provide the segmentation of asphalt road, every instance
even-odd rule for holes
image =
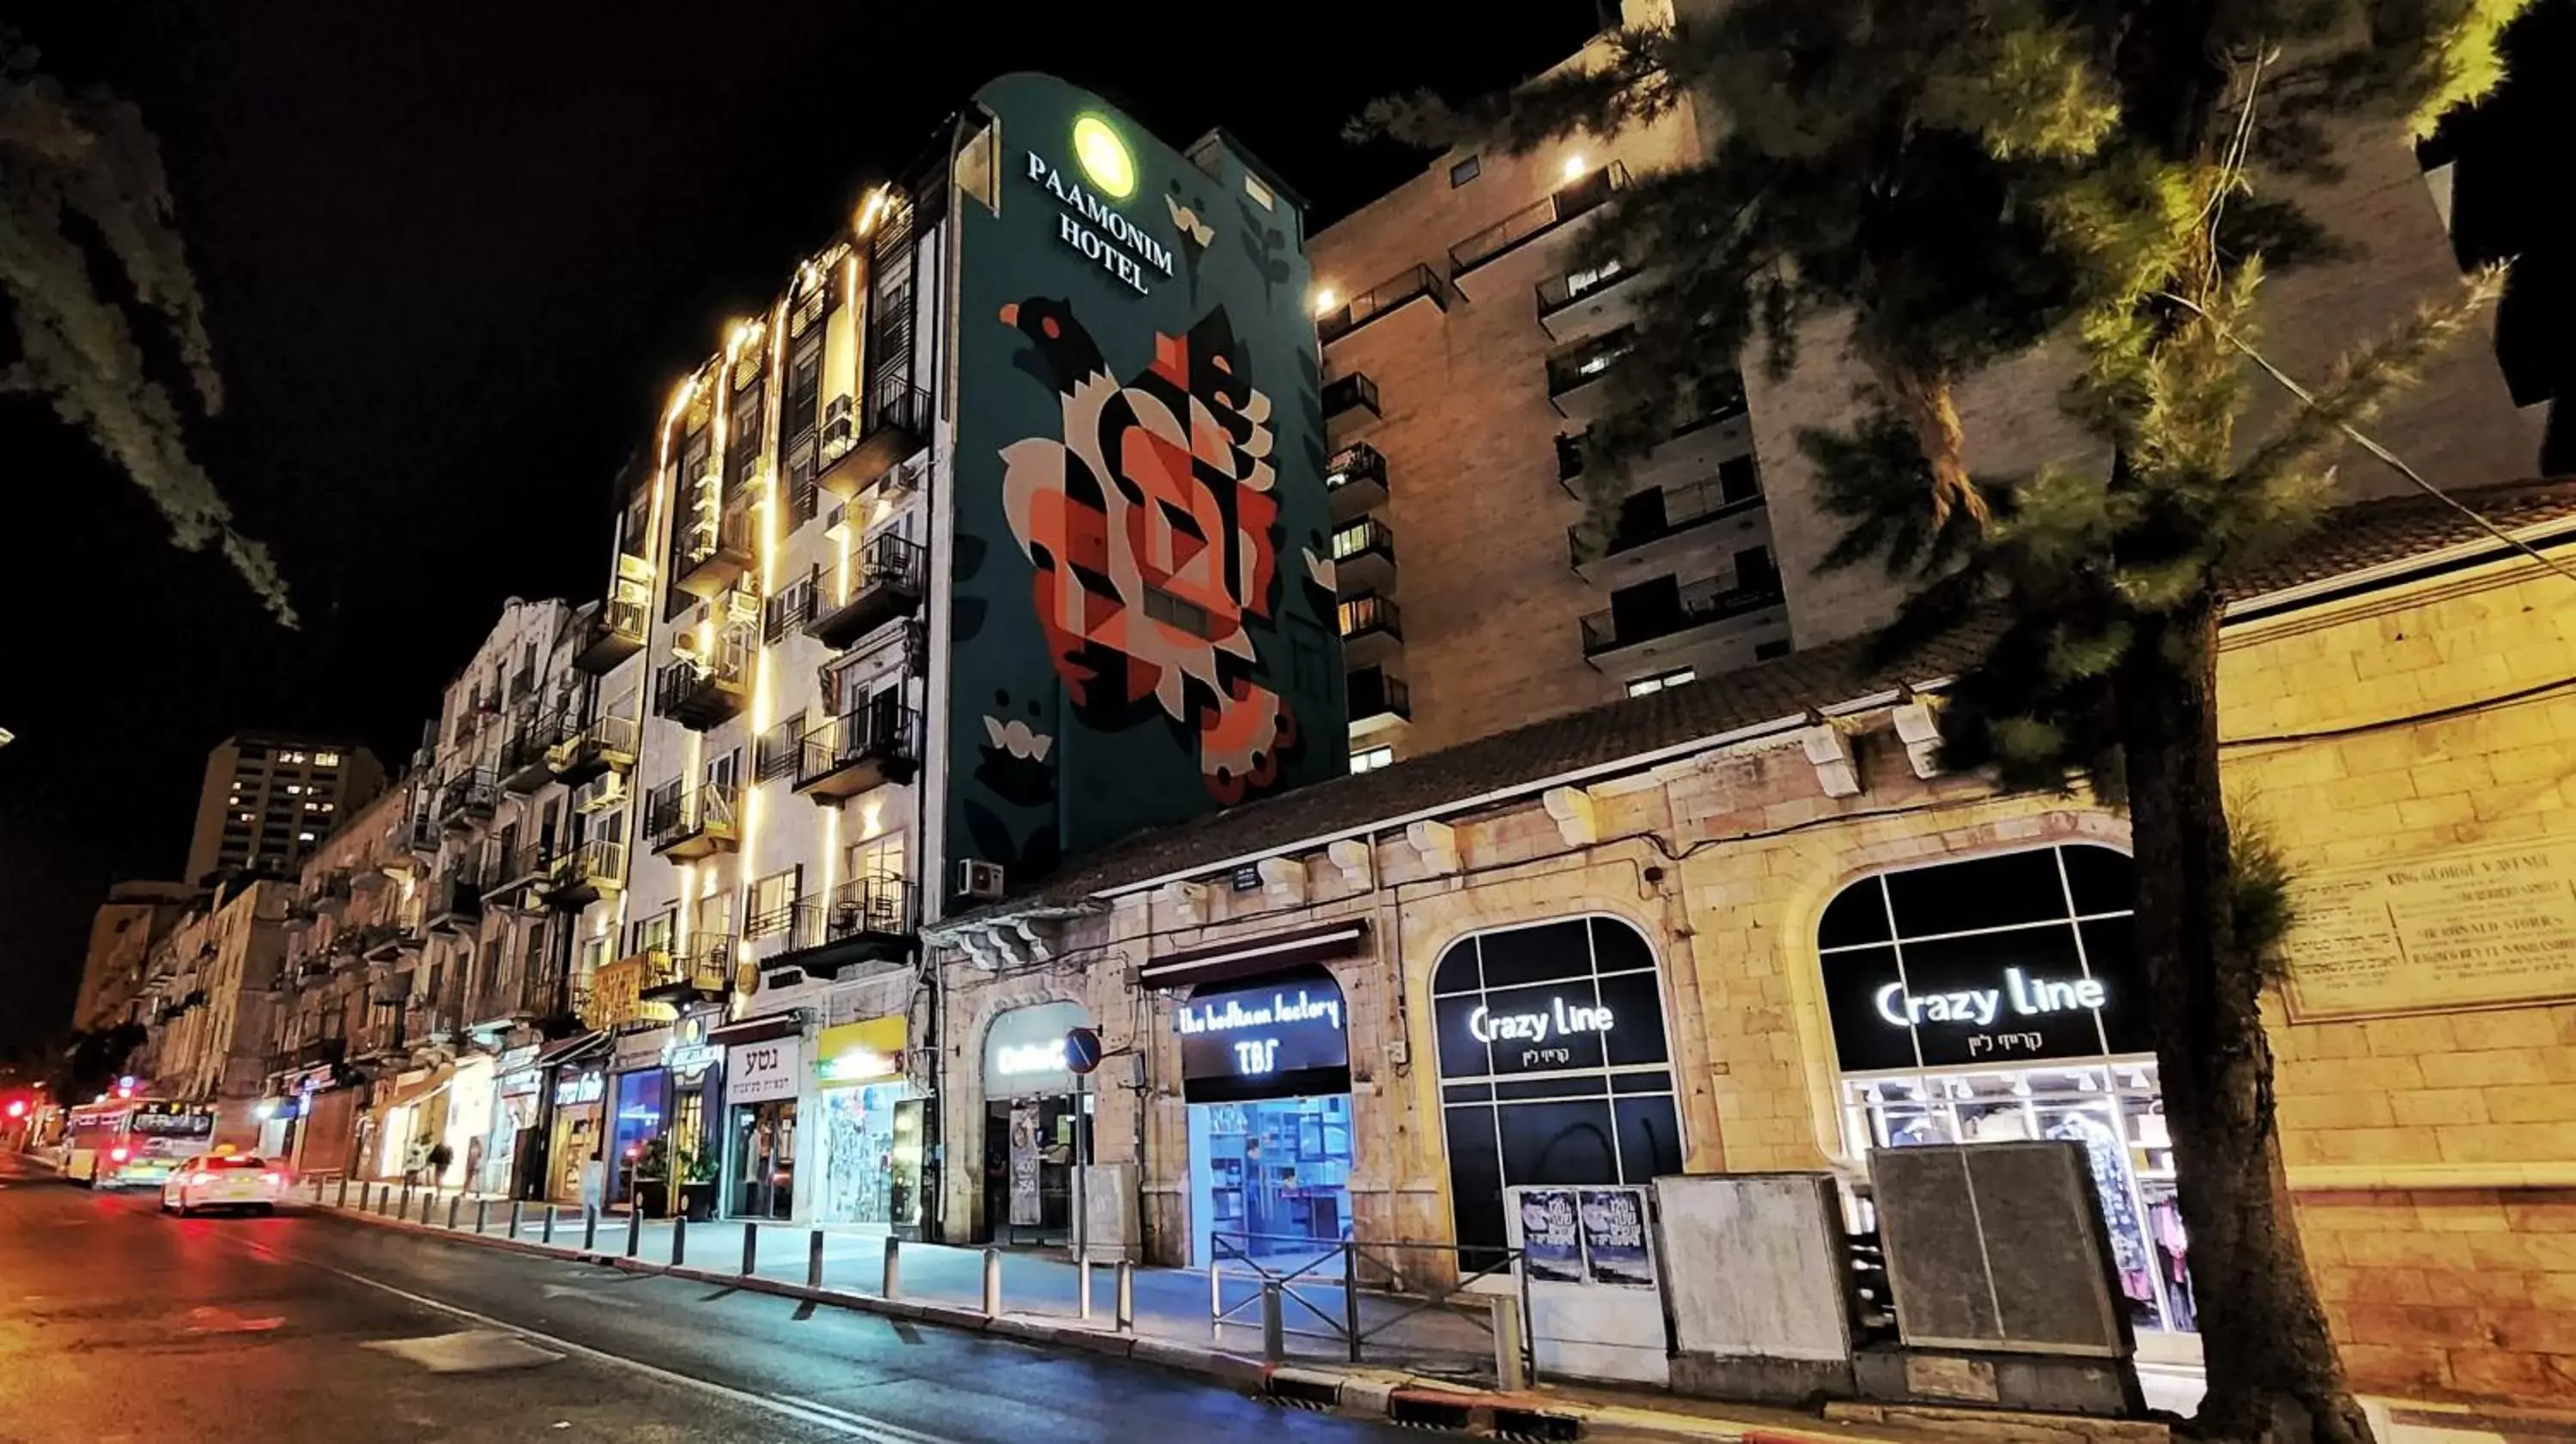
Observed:
[[[0,1444],[142,1444],[533,1440],[611,1444],[855,1440],[908,1444],[1229,1440],[1257,1434],[1267,1444],[1419,1438],[1384,1425],[1275,1409],[1180,1374],[758,1295],[440,1241],[292,1210],[273,1218],[166,1218],[153,1195],[90,1193],[0,1154]]]

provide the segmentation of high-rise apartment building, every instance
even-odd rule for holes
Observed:
[[[1818,503],[1798,432],[1848,424],[1859,378],[1829,320],[1811,329],[1792,373],[1775,379],[1747,360],[1739,385],[1713,389],[1619,480],[1605,535],[1574,536],[1586,516],[1585,431],[1614,401],[1651,278],[1635,263],[1577,264],[1586,223],[1642,176],[1697,158],[1712,120],[1683,104],[1648,126],[1553,144],[1525,156],[1459,148],[1434,159],[1420,176],[1316,234],[1312,243],[1341,590],[1340,627],[1351,672],[1353,766],[1360,768],[1864,632],[1889,618],[1902,592],[1873,566],[1818,572],[1841,529]],[[2339,135],[2343,179],[2331,185],[2267,180],[2267,190],[2297,199],[2350,247],[2348,259],[2278,272],[2266,281],[2265,353],[2298,376],[2321,377],[2337,349],[2369,338],[2458,279],[2441,215],[2404,139],[2393,127],[2354,127]],[[2470,344],[2445,357],[2372,430],[2438,482],[2467,486],[2524,476],[2537,455],[2539,418],[2515,412],[2490,347]],[[2046,348],[1967,381],[1958,395],[1977,473],[2010,476],[2046,461],[2087,461],[2098,448],[2058,411],[2069,358]],[[2391,472],[2359,459],[2342,473],[2347,492],[2366,497],[2405,487]],[[1666,22],[1671,0],[1630,0],[1629,24]],[[1598,46],[1565,63],[1595,64]]]
[[[185,871],[186,880],[196,884],[219,872],[254,872],[277,877],[292,877],[316,843],[338,825],[343,810],[362,804],[382,788],[383,769],[371,750],[351,742],[265,732],[243,732],[223,740],[209,754]]]

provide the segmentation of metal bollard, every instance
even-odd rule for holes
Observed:
[[[1212,1337],[1222,1342],[1223,1313],[1221,1272],[1221,1262],[1211,1261],[1208,1268],[1209,1304]]]
[[[1519,1391],[1528,1387],[1528,1377],[1522,1349],[1522,1321],[1517,1297],[1497,1294],[1490,1299],[1490,1311],[1498,1388],[1504,1391]]]
[[[675,1267],[683,1266],[685,1262],[685,1241],[687,1218],[685,1214],[673,1217],[669,1265]]]
[[[372,1182],[362,1182],[360,1189],[360,1198],[357,1211],[362,1214],[368,1211],[369,1201],[373,1186]]]
[[[476,1204],[474,1230],[479,1236],[487,1232],[488,1218],[488,1200],[478,1198]]]
[[[597,1222],[597,1214],[596,1205],[585,1204],[584,1209],[584,1217],[582,1249],[586,1252],[594,1251]]]
[[[339,1180],[336,1198],[336,1206],[346,1208],[350,1178],[344,1173]]]
[[[988,1247],[983,1251],[983,1311],[987,1317],[997,1317],[1001,1312],[1002,1284],[1002,1254],[998,1248]]]
[[[448,1230],[453,1231],[457,1228],[462,1200],[462,1193],[450,1195],[448,1204],[446,1226]],[[482,1207],[478,1201],[478,1218]]]
[[[437,1199],[435,1189],[423,1194],[419,1223],[424,1227],[431,1227],[431,1214]]]
[[[899,1297],[901,1268],[900,1259],[900,1240],[890,1234],[884,1241],[881,1276],[881,1297],[891,1300]]]
[[[393,1211],[397,1217],[408,1216],[413,1185],[407,1179],[402,1185],[397,1205]]]
[[[1275,1364],[1284,1358],[1284,1324],[1281,1287],[1276,1281],[1265,1281],[1262,1286],[1261,1299],[1261,1321],[1263,1344],[1263,1358]]]
[[[1077,1259],[1078,1318],[1088,1322],[1093,1317],[1093,1269],[1088,1250],[1083,1249]]]
[[[1132,1261],[1123,1258],[1115,1265],[1115,1326],[1120,1333],[1133,1333],[1135,1325],[1134,1298],[1134,1273]]]
[[[642,1217],[639,1203],[630,1202],[628,1218],[627,1237],[624,1252],[626,1257],[633,1258],[638,1256],[640,1248],[640,1233]]]
[[[541,1221],[541,1242],[550,1244],[553,1238],[556,1215],[556,1205],[549,1201],[545,1206]]]
[[[507,1220],[508,1236],[515,1240],[520,1233],[522,1217],[522,1202],[514,1197],[510,1202]]]
[[[742,1226],[743,1232],[742,1258],[740,1271],[743,1276],[753,1276],[756,1272],[758,1231],[756,1222],[745,1221]]]
[[[824,1272],[824,1232],[818,1228],[809,1231],[809,1252],[806,1284],[808,1288],[818,1289],[822,1287]]]

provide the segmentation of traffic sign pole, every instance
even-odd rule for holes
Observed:
[[[1076,1106],[1076,1146],[1072,1195],[1074,1214],[1073,1240],[1075,1260],[1083,1275],[1083,1303],[1088,1314],[1088,1245],[1087,1172],[1091,1154],[1090,1137],[1092,1125],[1088,1077],[1102,1059],[1102,1046],[1098,1033],[1088,1026],[1076,1026],[1066,1033],[1064,1048],[1067,1068],[1074,1075]]]

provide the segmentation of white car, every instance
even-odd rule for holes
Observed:
[[[289,1187],[284,1165],[252,1155],[224,1152],[197,1156],[182,1162],[163,1184],[161,1210],[186,1216],[202,1209],[227,1208],[272,1214]]]

